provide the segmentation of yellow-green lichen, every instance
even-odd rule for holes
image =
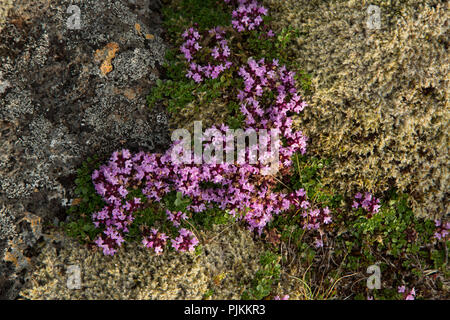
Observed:
[[[150,250],[145,248],[140,243],[127,244],[113,257],[105,256],[99,251],[94,252],[69,239],[62,238],[58,241],[47,241],[38,259],[39,263],[35,267],[27,288],[21,292],[21,297],[29,299],[156,299],[160,300],[173,299],[202,299],[205,293],[212,289],[211,299],[239,299],[242,292],[248,288],[258,267],[261,245],[253,240],[250,233],[238,225],[232,226],[215,226],[210,233],[202,233],[202,237],[206,240],[199,255],[191,253],[166,252],[159,257]],[[81,272],[81,289],[69,289],[67,283],[70,276],[67,272],[70,265],[78,265]]]
[[[410,194],[415,214],[427,217],[439,217],[447,213],[449,184],[448,137],[449,114],[448,101],[448,23],[447,19],[448,3],[431,0],[381,1],[351,0],[329,1],[307,0],[266,0],[278,30],[288,26],[298,28],[300,32],[296,46],[290,47],[290,53],[308,73],[312,74],[312,96],[308,98],[310,106],[295,120],[299,128],[312,138],[309,145],[310,152],[335,159],[333,164],[324,175],[327,184],[343,192],[354,192],[359,189],[380,192],[393,187]],[[368,29],[367,22],[369,5],[379,5],[381,14],[381,29]]]

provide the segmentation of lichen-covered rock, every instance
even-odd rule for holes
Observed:
[[[124,147],[132,150],[163,151],[170,142],[166,124],[157,121],[158,114],[165,111],[156,109],[150,112],[146,104],[146,97],[160,73],[159,69],[163,62],[166,48],[161,37],[162,32],[158,10],[160,2],[156,0],[129,1],[103,0],[32,0],[16,0],[13,7],[9,6],[10,0],[0,4],[0,207],[5,206],[8,217],[0,220],[2,233],[8,234],[8,239],[0,239],[0,274],[12,274],[14,264],[4,256],[4,251],[10,258],[13,250],[7,243],[16,242],[18,238],[3,230],[11,230],[10,224],[17,224],[28,212],[47,222],[65,219],[65,208],[73,197],[73,187],[76,170],[87,157],[96,154],[105,159],[115,150]],[[71,5],[76,5],[80,10],[68,10]],[[79,12],[80,21],[79,28],[75,22]],[[16,228],[17,237],[24,231]]]
[[[1,31],[5,23],[6,19],[8,15],[9,10],[12,6],[13,4],[13,0],[0,0],[0,31]]]
[[[259,266],[259,258],[262,251],[262,245],[254,241],[248,231],[237,225],[230,226],[215,226],[211,232],[202,232],[202,236],[206,241],[199,256],[194,253],[165,252],[159,256],[152,251],[136,243],[124,245],[114,257],[105,256],[99,251],[94,252],[69,239],[53,235],[53,241],[49,238],[40,255],[37,263],[31,275],[31,280],[26,288],[21,293],[21,297],[29,299],[153,299],[161,300],[174,299],[201,299],[210,289],[214,292],[210,299],[240,299],[241,293],[248,288]],[[70,289],[70,277],[74,275],[67,272],[68,268],[74,265],[79,267],[81,277],[80,289]]]
[[[312,0],[265,0],[265,4],[270,7],[277,28],[292,26],[301,32],[296,44],[290,52],[307,72],[312,74],[313,93],[309,100],[310,107],[297,119],[297,123],[311,138],[309,146],[310,152],[334,159],[334,165],[325,172],[326,183],[342,191],[353,192],[357,190],[384,191],[394,186],[410,194],[415,213],[429,218],[442,216],[448,213],[449,203],[449,153],[448,126],[449,122],[448,87],[448,3],[436,0],[379,1],[353,0],[328,1]],[[378,5],[380,9],[381,29],[370,29],[367,23],[369,16],[367,10],[369,5]]]

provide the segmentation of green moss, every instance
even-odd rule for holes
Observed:
[[[231,215],[220,209],[216,207],[209,209],[202,212],[194,214],[192,218],[192,222],[195,227],[203,229],[211,230],[214,225],[218,225],[225,224],[229,223],[234,220]]]

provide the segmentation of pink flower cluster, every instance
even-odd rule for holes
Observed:
[[[373,214],[378,213],[381,206],[380,204],[380,200],[376,198],[371,194],[369,192],[365,192],[364,197],[363,196],[360,192],[355,195],[355,199],[353,203],[352,208],[356,209],[360,207],[364,208],[368,213],[368,218],[372,218]]]
[[[212,65],[209,61],[207,65],[203,65],[193,62],[189,63],[189,69],[186,75],[187,77],[192,79],[197,83],[202,82],[204,77],[206,78],[215,79],[224,71],[228,69],[232,66],[232,62],[228,60],[231,54],[228,42],[224,37],[226,32],[222,28],[218,27],[209,30],[209,33],[213,36],[211,45],[213,48],[211,51],[211,55],[215,62],[220,64]],[[184,32],[183,37],[185,40],[180,49],[189,62],[193,60],[198,51],[202,48],[198,42],[202,37],[196,29],[190,28]]]
[[[436,230],[433,237],[439,240],[446,240],[447,237],[449,233],[450,227],[450,222],[441,222],[441,220],[435,220],[435,222]]]
[[[226,31],[219,27],[217,27],[210,30],[209,31],[210,34],[214,36],[215,41],[218,42],[216,46],[212,49],[211,56],[217,61],[227,63],[230,56],[230,49],[228,46],[228,42],[225,38],[224,39]]]
[[[133,164],[130,152],[124,149],[121,153],[117,152],[113,153],[108,166],[103,165],[99,169],[94,171],[92,175],[92,180],[98,194],[102,196],[107,205],[98,212],[94,213],[92,217],[94,225],[98,228],[102,226],[106,228],[95,242],[103,251],[107,255],[113,255],[124,241],[123,234],[128,232],[128,227],[134,220],[133,213],[141,207],[141,203],[139,198],[134,198],[130,200],[123,200],[128,194],[126,187],[131,173]]]
[[[103,253],[106,255],[114,255],[114,254],[124,241],[125,241],[121,233],[112,227],[110,226],[111,227],[107,227],[103,234],[98,237],[95,241],[95,244],[99,247],[103,249]]]
[[[258,28],[263,22],[262,16],[266,16],[268,11],[265,7],[259,5],[257,1],[243,0],[245,1],[239,1],[239,5],[237,9],[232,12],[232,25],[238,32],[242,32],[248,30],[254,30]]]
[[[404,295],[404,300],[415,300],[416,293],[414,287],[408,294],[405,286],[399,286],[398,289],[398,293],[403,293]]]
[[[165,247],[168,236],[166,234],[158,232],[158,230],[154,228],[153,228],[148,232],[144,232],[143,241],[142,239],[142,244],[148,248],[153,248],[156,254],[160,254],[163,252],[163,248]]]
[[[171,153],[177,142],[163,154],[152,154],[141,152],[131,155],[129,151],[114,152],[108,164],[95,171],[92,176],[93,182],[97,191],[108,204],[103,209],[92,216],[97,227],[101,224],[112,227],[120,235],[112,238],[105,234],[97,244],[103,248],[105,253],[112,254],[121,241],[121,234],[129,231],[127,227],[133,220],[133,212],[140,208],[141,204],[138,198],[127,200],[128,190],[137,187],[141,188],[144,195],[151,201],[158,202],[171,191],[181,192],[183,196],[192,199],[187,209],[197,213],[217,205],[234,216],[245,212],[244,218],[251,230],[256,229],[259,233],[271,219],[273,215],[288,210],[292,207],[305,209],[310,206],[302,189],[290,194],[272,192],[279,182],[272,176],[264,173],[271,167],[259,161],[254,164],[243,163],[233,164],[217,162],[198,164],[177,164],[171,160]],[[241,110],[246,116],[246,125],[256,124],[255,130],[268,129],[277,129],[287,145],[279,147],[279,170],[282,175],[289,175],[291,164],[290,157],[296,152],[305,153],[307,138],[300,132],[293,132],[292,123],[289,113],[301,111],[306,105],[295,91],[295,82],[293,73],[287,72],[285,67],[279,67],[276,61],[266,65],[263,59],[258,62],[250,60],[247,67],[241,68],[240,73],[245,79],[245,91],[240,91]],[[204,149],[222,143],[226,149],[229,129],[225,124],[215,129],[222,133],[222,139],[216,139],[205,144]],[[276,92],[276,100],[274,104],[264,108],[262,98],[263,92]],[[310,215],[317,220],[328,223],[328,209],[324,209],[319,212],[320,219],[315,217],[316,211],[312,211]],[[170,212],[169,219],[178,224],[180,218],[184,218],[183,214]],[[202,188],[201,183],[213,182],[217,187]],[[258,150],[259,145],[252,147],[247,146],[245,152],[250,155],[251,148]],[[180,244],[174,248],[185,248]]]
[[[302,211],[308,209],[310,206],[310,202],[308,201],[306,191],[302,188],[298,190],[297,190],[289,195],[289,199],[293,205],[294,205],[296,210],[300,210]]]

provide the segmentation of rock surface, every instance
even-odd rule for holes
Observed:
[[[65,219],[65,209],[73,197],[73,183],[76,170],[87,157],[96,154],[105,159],[115,150],[121,148],[161,152],[170,142],[166,123],[160,121],[163,110],[149,110],[146,104],[146,96],[160,74],[166,47],[161,37],[159,9],[161,4],[158,0],[127,1],[107,0],[17,0],[12,8],[10,1],[1,0],[0,5],[0,129],[0,258],[0,298],[14,299],[26,278],[26,271],[36,253],[34,247],[40,237],[44,223],[54,223]],[[79,13],[79,29],[76,20]],[[72,4],[78,7],[69,9]]]

